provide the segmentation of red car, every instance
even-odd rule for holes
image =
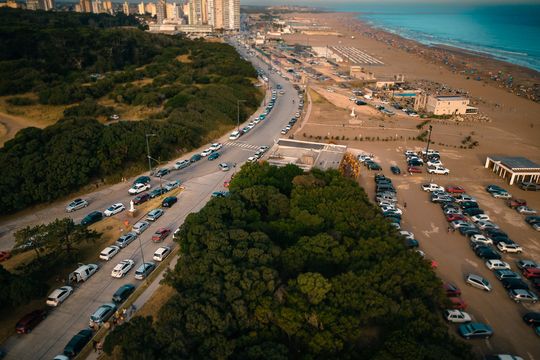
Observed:
[[[410,166],[409,168],[408,166],[408,172],[411,173],[422,173],[422,169],[419,167],[414,166]]]
[[[451,297],[449,299],[452,304],[452,309],[460,310],[464,310],[467,308],[467,304],[464,301],[464,300],[459,297]]]
[[[44,309],[39,309],[41,310],[36,310],[26,315],[19,320],[16,325],[16,332],[20,334],[26,334],[30,333],[32,329],[36,327],[41,321],[45,319],[47,315],[47,311]]]
[[[167,228],[160,228],[153,234],[152,239],[152,241],[155,242],[160,242],[164,240],[171,232],[171,230]]]
[[[133,198],[133,203],[136,205],[142,204],[143,203],[149,200],[150,200],[151,196],[147,193],[142,193]]]
[[[463,193],[465,193],[465,189],[463,187],[459,186],[449,186],[445,188],[448,193],[458,194]]]
[[[446,219],[449,223],[450,222],[458,220],[466,221],[467,219],[463,215],[459,214],[448,214],[446,217]]]
[[[224,187],[227,188],[230,186],[230,180],[226,180],[228,181],[224,181]]]
[[[443,288],[445,291],[446,296],[451,297],[459,297],[461,294],[461,290],[455,285],[451,283],[445,283],[444,285],[443,283]]]
[[[540,268],[532,267],[526,267],[528,268],[524,268],[522,271],[523,276],[529,279],[532,278],[540,278]]]
[[[511,198],[513,199],[508,199],[506,203],[510,208],[514,209],[520,206],[527,206],[527,204],[525,200],[521,199],[515,199]]]
[[[8,251],[0,251],[0,262],[2,262],[10,258],[11,257],[11,253]]]

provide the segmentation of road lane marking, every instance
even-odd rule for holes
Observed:
[[[478,268],[478,264],[476,262],[466,258],[465,261],[469,264],[476,268],[477,266]]]
[[[485,339],[486,345],[490,350],[491,351],[493,351],[493,348],[489,340],[490,339]]]
[[[530,360],[534,360],[534,358],[531,353],[527,352],[527,354]]]

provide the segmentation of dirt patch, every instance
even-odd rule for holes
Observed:
[[[190,54],[184,54],[176,57],[176,60],[182,63],[192,63],[192,60],[190,58]]]
[[[176,292],[175,289],[167,285],[160,285],[154,293],[137,312],[137,316],[143,316],[141,317],[151,316],[156,320],[160,309],[163,307]]]

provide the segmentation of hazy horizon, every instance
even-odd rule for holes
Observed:
[[[403,4],[409,3],[414,4],[419,4],[424,3],[433,5],[444,4],[464,4],[477,5],[475,4],[488,5],[492,4],[495,5],[505,4],[509,5],[518,4],[540,4],[540,0],[458,0],[440,0],[436,1],[430,0],[390,0],[386,1],[376,0],[342,0],[335,2],[331,2],[327,0],[294,0],[290,1],[276,0],[241,0],[241,5],[258,5],[262,6],[269,5],[292,5],[311,6],[315,7],[328,5],[329,6],[334,6],[337,4],[377,4],[381,5],[394,3]]]

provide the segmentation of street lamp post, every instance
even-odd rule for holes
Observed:
[[[157,136],[156,134],[145,134],[146,142],[147,151],[147,155],[149,167],[149,171],[150,173],[152,172],[151,159],[149,146],[149,142],[148,138],[150,137]]]
[[[430,142],[432,130],[432,125],[429,125],[429,129],[428,140],[426,148],[426,155],[425,155],[427,158]]]
[[[240,117],[240,102],[244,102],[247,100],[237,100],[237,130],[240,131],[239,127]]]

